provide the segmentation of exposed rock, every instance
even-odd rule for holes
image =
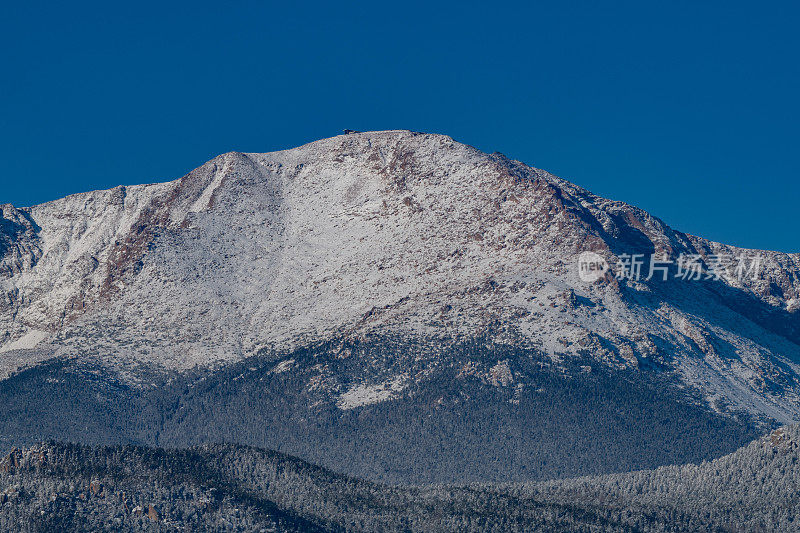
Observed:
[[[785,427],[783,427],[775,430],[764,439],[767,445],[777,451],[792,451],[798,449],[798,444],[787,431]]]
[[[490,381],[492,385],[506,387],[513,383],[513,374],[510,368],[508,360],[500,361],[489,370]]]
[[[4,457],[0,461],[0,472],[8,473],[12,473],[21,466],[23,456],[21,451],[16,448],[12,448],[12,450]]]
[[[92,480],[89,485],[89,491],[92,496],[100,497],[104,497],[104,487],[102,483],[97,480]]]
[[[149,504],[148,507],[147,516],[150,521],[155,522],[159,522],[160,518],[159,514],[156,509],[152,504]]]

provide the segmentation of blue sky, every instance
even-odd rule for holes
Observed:
[[[795,3],[687,2],[364,3],[197,3],[68,3],[7,5],[0,20],[0,158],[0,202],[24,206],[87,190],[177,178],[216,155],[231,150],[263,153],[338,134],[342,129],[407,129],[443,133],[489,152],[496,151],[548,170],[600,194],[641,206],[680,230],[741,246],[800,252],[798,209],[800,198],[797,158],[800,81],[800,10]]]

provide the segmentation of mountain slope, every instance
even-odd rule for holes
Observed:
[[[447,346],[380,337],[358,342],[338,340],[294,351],[280,359],[252,358],[214,370],[201,369],[142,388],[132,387],[101,368],[82,368],[69,361],[52,360],[0,382],[0,449],[30,444],[42,439],[60,439],[90,444],[141,444],[150,446],[179,447],[218,442],[235,442],[282,451],[357,477],[388,483],[448,483],[539,480],[623,471],[711,459],[751,441],[758,434],[746,418],[724,416],[704,409],[699,399],[673,384],[669,377],[634,371],[584,370],[590,361],[565,362],[566,366],[556,367],[538,351],[479,340]],[[399,368],[417,379],[406,383],[382,382]],[[348,387],[356,375],[363,381],[387,383],[384,388]],[[516,372],[510,376],[502,371],[512,361]],[[423,375],[433,360],[438,364],[437,371]]]

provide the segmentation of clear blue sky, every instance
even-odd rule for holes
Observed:
[[[743,246],[800,252],[798,154],[800,11],[794,2],[578,2],[472,3],[374,2],[358,5],[336,2],[198,2],[109,2],[7,3],[0,17],[0,158],[0,203],[31,205],[78,191],[177,178],[217,154],[231,150],[265,152],[352,130],[407,129],[443,133],[487,151],[497,151],[550,171],[608,197],[633,203],[660,217],[676,229]]]

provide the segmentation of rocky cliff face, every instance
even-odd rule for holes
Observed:
[[[238,360],[266,349],[297,346],[339,335],[356,337],[376,333],[449,340],[489,334],[498,342],[518,343],[539,349],[555,362],[583,355],[604,366],[673,372],[686,384],[700,389],[714,410],[746,409],[784,422],[800,416],[800,255],[740,250],[675,231],[658,219],[629,205],[600,198],[555,176],[496,154],[486,154],[441,135],[391,131],[338,136],[289,150],[265,154],[225,153],[174,182],[79,194],[28,209],[0,206],[0,370],[7,371],[46,357],[77,357],[121,369],[144,365],[177,370]],[[706,275],[715,255],[760,255],[763,267],[753,279],[728,273],[719,279],[685,279],[619,280],[610,274],[590,284],[579,279],[577,255],[591,249],[616,266],[624,254],[655,254],[675,261],[681,254],[698,256]],[[513,376],[514,361],[503,363],[503,376]]]

